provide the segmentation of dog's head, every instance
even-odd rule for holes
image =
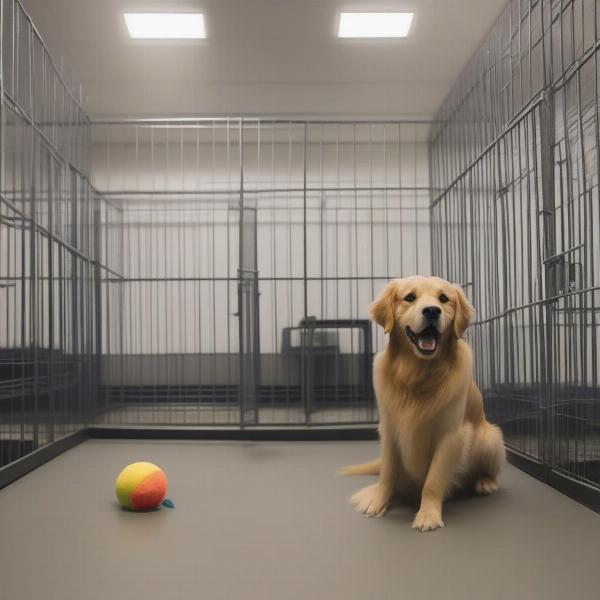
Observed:
[[[418,358],[429,359],[435,357],[444,340],[452,337],[461,338],[473,317],[474,311],[461,288],[440,278],[415,276],[403,279],[391,280],[370,307],[371,318],[384,328],[385,333],[395,333],[401,341],[405,341]]]

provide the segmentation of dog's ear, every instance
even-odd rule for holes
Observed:
[[[472,306],[469,302],[464,292],[460,286],[456,285],[454,287],[457,294],[454,322],[454,330],[457,338],[461,338],[474,317],[475,312]]]
[[[390,333],[393,328],[394,322],[394,308],[397,297],[397,280],[392,280],[387,285],[380,293],[370,306],[369,311],[371,318],[383,328],[386,334]]]

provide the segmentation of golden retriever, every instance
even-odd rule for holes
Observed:
[[[455,488],[471,488],[479,494],[488,494],[498,489],[497,476],[505,457],[501,430],[487,421],[484,414],[481,394],[473,379],[471,349],[462,337],[472,318],[474,312],[460,287],[439,278],[415,276],[391,281],[370,307],[370,315],[389,335],[388,347],[374,358],[374,385],[379,411],[380,458],[373,462],[345,467],[341,474],[379,474],[379,481],[356,492],[351,500],[357,510],[369,516],[383,516],[394,495],[420,497],[420,507],[412,526],[422,532],[444,527],[442,516],[442,500]]]

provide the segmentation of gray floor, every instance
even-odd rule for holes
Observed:
[[[340,465],[374,457],[377,445],[371,442],[277,443],[88,441],[0,491],[0,599],[5,600],[80,600],[279,599],[284,600],[389,599],[510,599],[517,600],[567,598],[574,600],[600,598],[600,516],[510,466],[502,476],[502,491],[491,498],[461,498],[447,503],[446,528],[427,534],[411,530],[412,506],[396,506],[383,519],[367,519],[355,513],[346,501],[351,492],[373,478],[340,478],[333,476]],[[113,499],[113,481],[121,466],[136,460],[150,460],[165,467],[176,508],[146,513],[129,513],[118,509]]]

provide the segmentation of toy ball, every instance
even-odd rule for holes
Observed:
[[[148,462],[136,462],[127,466],[121,471],[116,480],[115,487],[116,496],[120,505],[125,508],[132,510],[147,510],[156,508],[161,504],[173,508],[173,502],[165,498],[167,490],[167,481],[165,473],[157,466]]]

